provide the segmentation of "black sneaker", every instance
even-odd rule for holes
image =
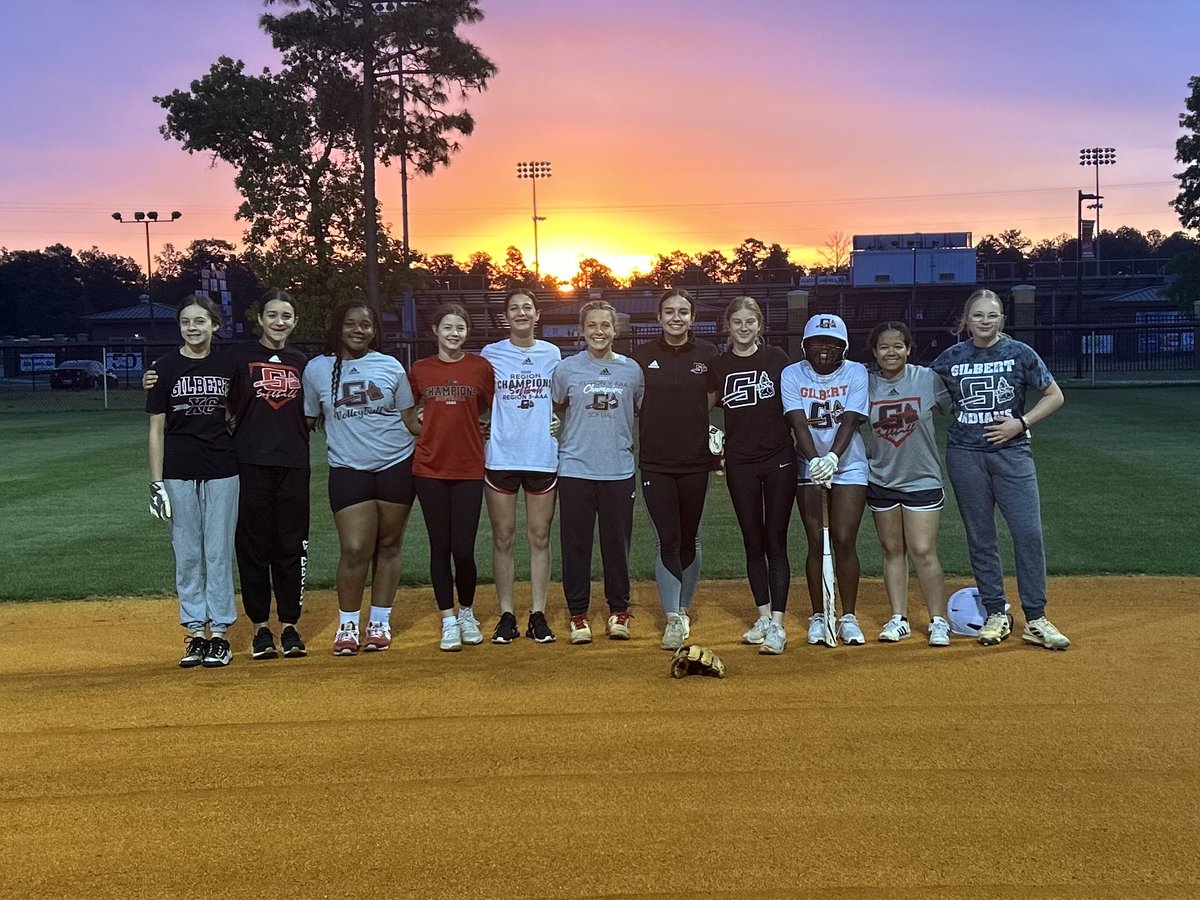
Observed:
[[[184,668],[196,667],[201,665],[208,649],[208,642],[203,636],[193,636],[188,638],[184,655],[179,662],[179,667]]]
[[[256,633],[252,643],[252,650],[251,655],[253,659],[273,659],[277,657],[277,652],[273,635],[268,627],[262,626]]]
[[[207,649],[203,657],[202,666],[209,668],[226,667],[232,660],[232,653],[229,641],[224,636],[214,636],[207,643]]]
[[[509,612],[504,612],[501,616],[495,628],[491,639],[493,643],[500,644],[508,644],[520,637],[520,633],[514,613]]]
[[[303,657],[307,655],[306,647],[294,625],[285,625],[281,633],[280,640],[283,656],[288,658]]]
[[[531,612],[528,622],[528,626],[526,632],[526,637],[530,638],[540,643],[545,643],[554,642],[556,638],[549,626],[543,612]]]

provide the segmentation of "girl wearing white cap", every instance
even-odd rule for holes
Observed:
[[[862,364],[844,359],[849,345],[845,322],[834,314],[818,314],[809,319],[803,335],[804,359],[785,368],[780,379],[783,407],[796,441],[799,485],[796,498],[807,536],[806,576],[813,614],[809,621],[808,644],[823,643],[825,631],[822,592],[822,525],[823,489],[830,490],[829,524],[837,584],[843,605],[843,615],[837,624],[837,633],[843,644],[862,645],[866,640],[855,615],[860,569],[856,546],[857,534],[865,506],[868,471],[864,443],[857,431],[868,415],[868,372]]]

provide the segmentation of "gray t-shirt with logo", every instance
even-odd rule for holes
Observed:
[[[909,364],[895,379],[887,379],[875,371],[869,373],[868,390],[870,407],[866,442],[870,483],[894,490],[905,491],[936,490],[942,486],[942,471],[936,443],[933,415],[935,411],[946,413],[952,408],[949,392],[939,376],[929,368]]]
[[[630,358],[616,354],[610,359],[596,359],[587,351],[566,358],[555,368],[552,378],[553,402],[558,405],[566,404],[559,444],[559,476],[618,481],[634,474],[634,414],[641,406],[644,390],[644,380],[641,367]]]

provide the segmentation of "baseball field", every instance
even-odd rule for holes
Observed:
[[[551,588],[556,644],[527,641],[440,654],[432,592],[407,583],[397,600],[390,652],[337,660],[327,653],[337,621],[322,470],[314,467],[314,589],[306,600],[302,629],[313,652],[306,658],[251,662],[244,621],[231,634],[236,656],[229,669],[181,671],[174,664],[181,648],[166,537],[145,511],[144,419],[128,413],[0,418],[0,513],[0,619],[1,897],[146,897],[210,893],[227,896],[1116,898],[1200,896],[1194,849],[1200,841],[1200,740],[1197,419],[1198,388],[1079,391],[1036,439],[1052,576],[1049,614],[1074,643],[1066,654],[1036,649],[1014,637],[990,649],[959,637],[946,649],[927,648],[915,585],[911,612],[919,634],[900,644],[831,649],[803,644],[803,579],[794,579],[787,653],[770,658],[736,642],[748,623],[749,601],[723,485],[714,484],[705,523],[706,581],[699,592],[692,638],[722,654],[729,678],[670,680],[653,583],[636,584],[632,641],[569,646],[557,585]],[[952,507],[943,520],[943,542],[951,590],[967,583],[960,529]],[[870,639],[888,617],[882,584],[867,578],[858,609]],[[409,583],[423,577],[423,528],[414,516],[405,552]],[[867,573],[879,572],[873,529],[865,520],[859,546]],[[484,585],[477,604],[486,631],[495,622],[495,595]],[[634,569],[645,580],[651,551],[641,543]],[[486,524],[477,546],[488,573]],[[528,586],[518,585],[518,610],[527,608]]]

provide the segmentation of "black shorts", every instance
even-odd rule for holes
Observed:
[[[910,491],[896,490],[882,487],[870,482],[867,487],[866,502],[872,512],[885,512],[901,507],[910,511],[923,512],[940,511],[944,505],[944,490],[940,488],[927,490]]]
[[[484,484],[495,492],[512,495],[523,488],[527,494],[539,495],[548,493],[556,488],[558,476],[556,472],[549,472],[514,470],[501,470],[485,469]]]
[[[328,490],[331,509],[333,513],[355,504],[375,500],[411,506],[416,498],[412,470],[413,456],[386,469],[375,472],[365,472],[346,468],[329,467]]]

